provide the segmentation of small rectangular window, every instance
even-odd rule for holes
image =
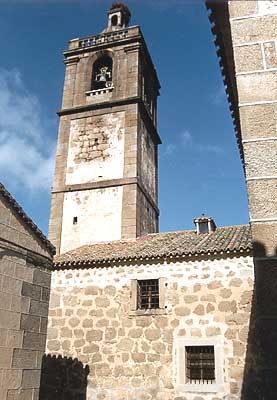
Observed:
[[[73,216],[73,225],[76,225],[78,223],[78,219],[76,215],[74,218]]]
[[[215,383],[215,363],[214,346],[185,346],[186,360],[186,382],[190,384]]]
[[[159,279],[150,279],[148,280],[138,280],[137,283],[137,309],[145,310],[150,309],[158,309],[159,307]]]

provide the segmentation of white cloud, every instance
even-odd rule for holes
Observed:
[[[181,135],[182,144],[186,145],[192,143],[192,136],[189,131],[185,130],[187,131],[184,131]]]
[[[15,70],[8,71],[0,68],[0,180],[7,182],[9,187],[18,187],[18,185],[31,192],[49,190],[51,184],[53,172],[54,148],[54,143],[49,138],[49,131],[50,123],[43,117],[44,113],[38,100],[35,96],[28,92],[25,86],[19,71]]]
[[[194,138],[191,133],[187,130],[186,130],[180,135],[181,139],[181,143],[186,147],[189,147],[191,151],[202,152],[206,152],[210,153],[219,154],[223,153],[223,149],[220,146],[208,143],[206,144],[196,142]]]
[[[208,143],[198,143],[193,136],[188,130],[184,130],[177,138],[178,139],[178,144],[174,143],[169,143],[165,144],[162,148],[162,156],[170,157],[174,155],[182,145],[186,150],[187,148],[191,152],[203,153],[204,152],[208,153],[212,153],[216,155],[220,155],[224,153],[224,151],[219,145]]]
[[[225,88],[222,84],[219,89],[218,89],[213,93],[211,95],[211,100],[214,105],[219,105],[225,103],[226,99],[226,93]]]

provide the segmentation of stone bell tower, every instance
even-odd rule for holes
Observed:
[[[120,3],[114,3],[108,14],[108,26],[101,34],[81,39],[74,39],[69,42],[69,48],[64,52],[66,68],[62,108],[58,113],[60,120],[49,229],[49,238],[57,249],[57,255],[89,243],[127,239],[158,231],[157,180],[157,153],[160,140],[157,130],[157,99],[160,87],[156,72],[139,26],[127,27],[131,16],[128,7]]]

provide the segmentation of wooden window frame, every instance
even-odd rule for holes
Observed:
[[[130,308],[130,310],[131,314],[140,315],[149,315],[162,314],[166,313],[165,295],[166,283],[166,278],[160,277],[161,278],[151,277],[144,278],[143,276],[138,279],[132,279],[131,282]],[[153,279],[157,279],[159,282],[159,306],[158,308],[148,309],[138,309],[138,281],[155,280]]]
[[[147,279],[145,280],[137,280],[137,309],[140,310],[147,310],[158,309],[160,308],[159,304],[160,302],[159,300],[160,296],[159,283],[159,279]]]

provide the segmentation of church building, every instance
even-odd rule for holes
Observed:
[[[64,52],[66,69],[62,107],[58,114],[60,119],[49,231],[49,238],[57,250],[52,280],[47,343],[47,353],[76,358],[89,366],[86,400],[239,400],[243,389],[246,357],[251,358],[251,349],[247,348],[254,283],[254,266],[251,230],[249,225],[217,227],[214,219],[203,215],[195,219],[195,230],[164,233],[159,233],[158,182],[158,146],[161,142],[157,129],[157,100],[160,89],[159,79],[139,26],[129,26],[131,14],[127,6],[116,2],[109,10],[107,27],[100,35],[70,40],[68,49]]]

